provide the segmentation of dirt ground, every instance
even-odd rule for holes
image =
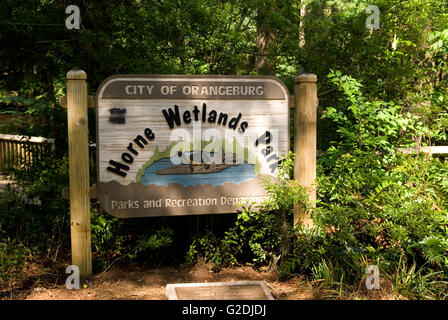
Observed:
[[[142,269],[133,267],[126,270],[120,269],[115,269],[95,275],[88,281],[82,284],[79,290],[66,290],[64,275],[57,275],[49,273],[42,273],[42,267],[35,266],[34,275],[32,270],[27,270],[28,276],[15,285],[13,289],[0,288],[0,299],[51,300],[112,300],[138,300],[142,299],[149,300],[166,300],[165,289],[167,284],[175,283],[215,282],[248,280],[257,281],[264,281],[271,293],[275,299],[291,299],[295,300],[320,298],[314,294],[311,284],[303,281],[299,278],[295,278],[284,281],[279,281],[276,273],[263,270],[257,271],[249,267],[225,268],[215,273],[209,264],[199,263],[188,269],[169,267],[164,267],[156,269]]]
[[[211,265],[199,263],[192,267],[186,268],[163,267],[155,269],[144,269],[136,267],[130,267],[126,269],[116,268],[103,273],[94,275],[91,280],[81,284],[81,290],[68,290],[65,286],[66,276],[63,269],[57,274],[49,272],[45,273],[46,269],[41,266],[37,265],[28,269],[25,276],[11,288],[7,289],[0,284],[0,299],[37,300],[166,300],[165,289],[168,283],[178,283],[215,282],[250,280],[255,281],[264,281],[275,300],[304,300],[327,299],[397,299],[391,292],[392,288],[382,281],[382,290],[357,290],[341,297],[337,293],[322,289],[318,284],[309,281],[301,277],[292,278],[285,281],[279,281],[277,272],[270,272],[266,270],[255,270],[249,267],[225,268],[217,272],[213,271]]]
[[[75,300],[108,299],[115,299],[138,300],[142,299],[153,300],[166,300],[165,286],[170,283],[216,282],[229,281],[255,280],[264,281],[275,299],[313,299],[312,291],[310,287],[299,285],[300,279],[292,279],[286,282],[278,282],[275,274],[267,272],[257,272],[250,268],[224,269],[216,273],[207,265],[201,264],[187,270],[182,270],[168,267],[150,270],[135,270],[131,271],[113,270],[95,276],[81,290],[69,290],[60,285],[53,288],[35,288],[23,299],[34,300],[71,299]]]

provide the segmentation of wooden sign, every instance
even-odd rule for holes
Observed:
[[[222,213],[235,213],[244,205],[259,203],[267,197],[262,183],[264,177],[275,175],[282,154],[286,154],[289,149],[289,93],[283,83],[275,77],[263,76],[239,76],[119,75],[104,80],[97,93],[97,140],[98,198],[103,209],[116,217],[135,217]]]

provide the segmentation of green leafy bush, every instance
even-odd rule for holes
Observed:
[[[293,172],[294,157],[292,153],[283,158],[276,178],[266,178],[263,183],[269,197],[260,205],[251,204],[243,209],[237,216],[233,226],[228,229],[221,237],[209,232],[194,238],[186,257],[187,263],[194,263],[200,255],[207,261],[213,263],[216,268],[226,265],[233,265],[237,263],[246,263],[257,266],[268,264],[275,267],[285,259],[291,249],[290,243],[294,233],[293,226],[293,206],[299,204],[307,206],[308,198],[305,190],[294,181],[290,180]]]
[[[67,158],[57,158],[49,145],[48,150],[41,155],[40,160],[18,169],[11,169],[8,173],[14,182],[0,191],[0,249],[2,256],[0,273],[11,274],[8,270],[19,269],[23,264],[24,260],[18,257],[26,248],[36,260],[43,258],[56,262],[62,258],[70,260],[67,256],[70,251],[70,214],[69,201],[62,198],[62,189],[68,186],[68,163]],[[142,223],[134,219],[126,220],[121,220],[108,215],[100,210],[96,201],[91,201],[91,234],[95,271],[103,270],[118,262],[145,261],[155,264],[160,263],[160,249],[169,247],[172,243],[173,230],[163,226]]]
[[[448,215],[447,199],[448,165],[446,161],[424,154],[402,154],[396,149],[413,144],[409,138],[421,133],[421,123],[410,114],[403,115],[395,103],[365,98],[360,90],[362,86],[358,81],[333,70],[328,77],[344,95],[346,99],[338,108],[327,108],[324,117],[334,122],[338,128],[329,148],[319,159],[317,179],[318,185],[318,201],[312,215],[315,226],[313,230],[298,228],[292,242],[292,249],[280,269],[282,276],[298,273],[306,274],[340,296],[345,285],[357,286],[364,278],[367,265],[379,265],[382,275],[394,281],[396,292],[412,298],[443,298],[443,292],[447,292],[448,267],[447,263]]]
[[[14,239],[12,241],[11,239],[2,237],[2,241],[0,243],[0,280],[6,281],[16,277],[22,270],[24,266],[27,253],[27,251],[23,244]]]
[[[362,280],[368,264],[378,265],[383,273],[403,277],[403,270],[407,270],[408,276],[421,286],[440,285],[446,289],[448,247],[446,246],[448,219],[447,203],[448,163],[424,154],[403,155],[396,151],[398,147],[409,145],[408,133],[416,134],[420,129],[420,123],[409,115],[403,116],[396,104],[366,99],[360,92],[361,85],[357,81],[334,71],[328,76],[346,96],[346,109],[327,108],[326,116],[338,124],[337,136],[328,151],[319,159],[318,174],[318,204],[312,215],[316,230],[299,232],[295,253],[288,258],[284,272],[300,271],[314,276],[335,279],[343,279],[353,285]],[[407,289],[410,282],[405,283],[407,296],[420,298],[434,288]],[[412,268],[402,267],[412,264]]]
[[[173,242],[173,230],[168,227],[157,227],[132,220],[127,221],[113,217],[93,207],[91,216],[92,242],[95,269],[100,270],[107,270],[117,263],[129,263],[132,261],[137,262],[150,263],[154,266],[160,263],[160,249],[166,248],[171,246]]]
[[[9,235],[27,247],[36,252],[43,252],[49,258],[56,260],[59,250],[68,240],[70,235],[69,222],[69,203],[62,198],[62,189],[68,185],[68,167],[66,158],[57,159],[49,146],[47,151],[42,153],[40,159],[18,169],[13,169],[8,172],[13,182],[0,192],[0,224],[5,234]]]

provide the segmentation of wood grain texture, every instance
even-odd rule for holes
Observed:
[[[238,211],[236,204],[229,205],[224,199],[256,195],[259,200],[266,192],[256,178],[267,175],[273,176],[281,156],[289,152],[289,99],[290,95],[283,83],[274,77],[180,76],[123,75],[109,77],[101,85],[97,94],[97,141],[98,195],[102,206],[107,212],[120,217],[218,213],[229,213]],[[222,152],[223,148],[236,146],[250,156],[237,156],[246,162],[214,172],[210,171],[201,174],[181,173],[165,175],[160,171],[173,168],[167,159],[174,143],[181,141],[197,145],[191,149],[182,151],[202,150],[213,153]],[[220,198],[220,204],[201,207],[170,206],[171,196],[177,199],[207,199],[213,202]],[[175,104],[178,108],[181,123],[169,124],[163,112],[175,112]],[[267,132],[271,132],[270,150],[262,143],[254,143]],[[226,94],[204,94],[204,88],[226,88]],[[263,88],[252,99],[243,92],[243,88]],[[172,94],[163,95],[162,89],[176,87]],[[229,127],[230,120],[240,118],[235,129]],[[155,134],[153,139],[146,139],[145,128]],[[227,119],[225,124],[218,122],[221,114],[226,115]],[[139,146],[136,139],[141,136],[145,139],[145,144]],[[247,123],[244,133],[237,130],[243,122]],[[208,120],[213,110],[217,116],[214,122]],[[198,93],[186,94],[195,87],[199,88]],[[149,208],[144,202],[155,201]],[[195,119],[195,105],[198,111],[198,120]],[[237,153],[228,149],[223,152]],[[257,181],[256,187],[249,182]],[[219,145],[222,140],[228,145]],[[156,205],[162,200],[165,205]],[[174,149],[173,155],[177,154],[178,149]],[[182,170],[186,167],[173,167]],[[213,142],[218,142],[213,149]]]
[[[87,105],[87,91],[86,76],[83,71],[69,71],[67,74],[67,106],[68,128],[69,156],[70,194],[71,230],[72,260],[72,264],[79,267],[81,277],[87,278],[92,276],[91,245],[90,220],[90,205],[89,201],[90,197],[89,174],[88,149],[88,128]]]
[[[97,138],[99,153],[99,181],[104,182],[117,180],[117,176],[106,169],[109,165],[110,160],[118,161],[124,163],[121,159],[122,152],[130,152],[126,149],[137,135],[143,135],[144,129],[149,127],[154,133],[156,138],[142,149],[137,149],[139,154],[135,156],[125,179],[119,179],[120,183],[125,184],[135,182],[137,173],[142,166],[152,155],[157,146],[160,152],[173,141],[182,136],[184,140],[186,131],[190,131],[190,140],[194,139],[192,132],[194,125],[200,125],[200,136],[217,132],[228,141],[237,140],[241,146],[246,147],[260,159],[262,165],[260,173],[271,174],[269,164],[261,153],[262,149],[255,147],[254,141],[268,129],[273,133],[274,140],[272,145],[277,145],[274,149],[273,153],[283,154],[287,153],[289,146],[289,129],[287,125],[289,121],[288,107],[285,100],[223,101],[192,100],[187,102],[179,100],[103,100],[99,102],[98,115],[98,128],[99,134]],[[207,104],[207,112],[214,110],[228,114],[228,121],[242,112],[242,117],[240,123],[244,121],[248,122],[249,126],[246,132],[241,134],[225,126],[214,123],[196,121],[186,124],[182,119],[182,124],[170,129],[162,113],[163,109],[173,108],[175,104],[179,106],[180,115],[187,110],[191,112],[196,104],[200,110],[203,103]],[[113,108],[119,108],[126,109],[125,124],[114,124],[109,121],[111,115],[109,110]]]
[[[304,74],[296,77],[294,86],[296,101],[294,145],[294,151],[296,155],[294,171],[294,176],[300,185],[308,189],[310,201],[314,203],[316,199],[316,191],[315,187],[316,173],[316,146],[317,102],[317,88],[316,84],[317,78],[314,74]],[[305,210],[301,205],[294,208],[294,225],[302,223],[310,228],[313,224],[310,216],[310,212]]]
[[[96,97],[89,94],[87,100],[88,108],[95,108],[96,106]],[[59,100],[59,103],[61,107],[66,108],[67,106],[67,99],[66,95],[62,95]]]

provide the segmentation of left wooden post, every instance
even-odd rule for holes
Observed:
[[[72,70],[67,73],[67,107],[68,129],[69,168],[70,186],[70,201],[72,264],[79,267],[81,277],[88,278],[92,276],[91,241],[90,218],[90,192],[89,171],[88,116],[87,76],[85,72],[81,70]]]

